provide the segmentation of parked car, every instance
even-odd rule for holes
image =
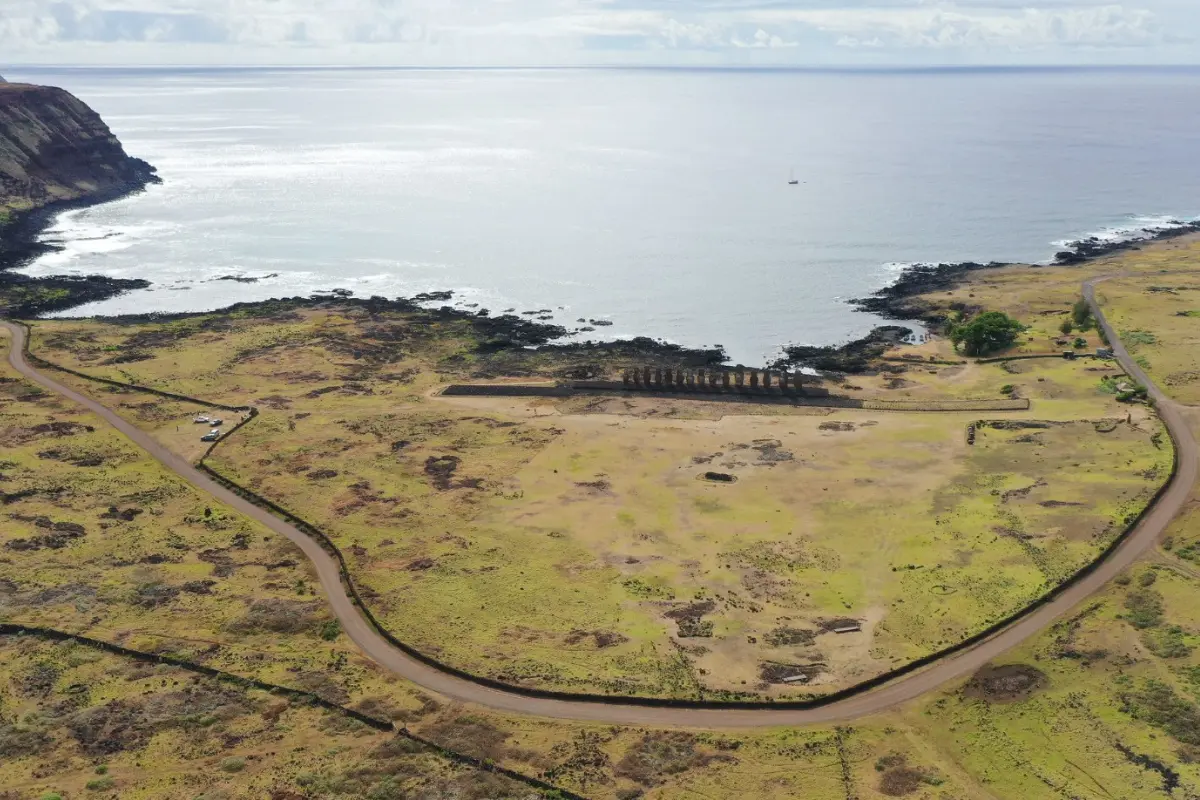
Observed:
[[[215,430],[201,437],[201,442],[213,442],[217,441],[220,437],[220,432]]]
[[[205,416],[196,416],[193,421],[196,424],[209,424],[209,417]]]
[[[219,418],[214,418],[208,421],[211,426],[219,426],[223,424],[223,420]]]

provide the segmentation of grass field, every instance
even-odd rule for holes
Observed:
[[[100,420],[18,378],[3,361],[0,370],[0,620],[65,630],[147,652],[163,653],[262,680],[315,691],[339,704],[386,699],[399,710],[421,707],[420,698],[395,689],[395,680],[358,655],[326,608],[306,559],[291,543],[204,497],[162,468]]]
[[[746,405],[640,400],[622,408],[611,401],[522,402],[438,397],[438,386],[495,369],[461,323],[423,324],[420,317],[340,309],[265,316],[202,317],[159,324],[38,323],[34,348],[51,359],[101,375],[261,409],[263,414],[215,452],[212,465],[327,530],[350,556],[352,573],[387,628],[423,651],[466,670],[517,683],[552,688],[661,696],[792,696],[841,688],[953,643],[1030,602],[1097,555],[1164,480],[1172,456],[1156,421],[1143,409],[1131,410],[1100,389],[1114,369],[1106,362],[1028,361],[1014,366],[969,364],[950,375],[912,375],[907,390],[878,390],[878,396],[943,397],[995,398],[1006,383],[1034,402],[1034,410],[1003,416],[1037,426],[1013,431],[981,426],[976,446],[966,445],[966,426],[988,421],[979,415],[778,409],[748,414]],[[109,401],[175,449],[194,458],[202,450],[189,408],[141,396],[109,393]],[[730,485],[698,480],[708,470],[736,475]],[[839,636],[831,630],[851,620],[863,631]],[[555,374],[552,361],[534,374]]]
[[[664,663],[644,684],[687,691],[771,659],[808,663],[815,651],[838,672],[835,634],[768,648],[780,599],[762,588],[808,594],[784,627],[804,630],[828,615],[853,616],[889,595],[896,604],[867,633],[899,651],[991,613],[984,581],[1007,574],[1001,597],[1037,589],[1109,537],[1171,457],[1147,409],[1117,404],[1100,382],[1111,375],[1101,363],[1046,361],[908,369],[895,389],[887,375],[853,378],[863,396],[918,396],[987,396],[1008,383],[1035,402],[1031,412],[1001,418],[1056,425],[1016,429],[980,427],[974,448],[965,446],[964,426],[980,415],[788,412],[684,403],[617,405],[444,400],[429,395],[436,385],[492,368],[473,352],[464,331],[422,331],[429,342],[368,366],[343,348],[362,325],[377,329],[359,347],[371,356],[383,322],[334,313],[268,321],[234,318],[155,345],[137,344],[146,360],[116,363],[128,338],[175,325],[125,327],[68,322],[46,323],[34,348],[87,370],[262,408],[264,415],[221,452],[222,465],[319,521],[346,545],[360,579],[380,575],[377,601],[405,625],[402,612],[428,602],[441,635],[477,635],[466,615],[477,606],[552,627],[561,615],[583,619],[580,637],[560,626],[562,675],[587,674],[635,641],[619,624],[674,651],[676,670],[653,647],[634,652],[609,677]],[[4,541],[42,542],[40,549],[0,549],[0,599],[5,619],[48,622],[151,650],[162,633],[171,651],[289,685],[314,672],[364,707],[391,710],[433,741],[546,778],[591,798],[798,798],[820,800],[1194,797],[1200,795],[1200,621],[1193,601],[1200,583],[1200,504],[1176,521],[1163,550],[1047,632],[974,678],[886,714],[838,727],[711,733],[583,725],[505,716],[429,698],[359,662],[342,638],[322,639],[323,609],[315,609],[297,633],[262,632],[240,625],[257,597],[311,603],[320,599],[263,584],[310,579],[303,564],[278,566],[284,548],[161,474],[90,417],[4,373],[0,375],[0,492],[68,488],[0,505]],[[404,748],[326,714],[253,692],[234,695],[171,668],[149,668],[73,646],[0,639],[0,797],[270,798],[528,797],[530,791]],[[955,294],[994,303],[1029,320],[1050,307],[1069,308],[1084,275],[1187,267],[1183,242],[1171,242],[1080,269],[982,272]],[[1103,297],[1115,321],[1157,337],[1140,343],[1153,371],[1187,364],[1186,335],[1156,326],[1157,307],[1134,285]],[[191,408],[81,385],[182,452],[199,453]],[[546,653],[528,630],[508,640],[488,629],[479,635],[495,662],[512,653]],[[212,595],[182,591],[163,604],[161,588],[213,579]],[[216,651],[180,641],[184,625],[221,644]],[[729,472],[738,482],[721,486],[694,479],[708,469]],[[515,569],[508,583],[462,590],[502,569]],[[933,594],[949,575],[965,581],[954,594]],[[554,588],[537,603],[518,595],[534,586]],[[94,751],[97,729],[120,747]],[[179,561],[124,564],[161,552]],[[546,376],[559,367],[546,358],[531,373]],[[442,654],[470,659],[451,638]],[[63,603],[47,589],[75,586]],[[951,355],[935,340],[921,354]],[[706,613],[665,615],[701,604]],[[785,585],[754,583],[759,572]],[[573,601],[575,587],[595,602]]]

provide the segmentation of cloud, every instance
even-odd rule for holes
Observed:
[[[1158,58],[1200,62],[1200,23],[1190,0],[717,0],[0,0],[0,53],[5,60],[220,61],[241,63],[303,61],[386,63],[587,63],[608,58],[659,61],[699,59],[711,63],[757,59],[814,62],[871,56],[898,60],[1003,59],[1022,53],[1056,54],[1062,60],[1103,58],[1096,53],[1138,50]]]

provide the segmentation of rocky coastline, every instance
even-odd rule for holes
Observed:
[[[27,317],[60,311],[150,285],[147,281],[114,279],[101,276],[58,276],[35,278],[14,271],[56,248],[38,239],[59,213],[121,199],[159,181],[155,168],[143,160],[129,156],[95,111],[64,90],[53,87],[0,83],[0,314]]]
[[[953,304],[944,308],[935,307],[919,298],[932,293],[952,290],[978,271],[1016,266],[1013,262],[993,262],[983,263],[969,261],[954,263],[916,264],[906,269],[894,283],[865,298],[857,298],[849,301],[856,309],[896,321],[917,321],[936,329],[942,328],[947,322],[946,311],[971,313],[974,309],[964,304]],[[902,343],[913,332],[908,328],[897,326],[879,326],[863,337],[839,346],[818,347],[801,345],[788,345],[783,348],[784,356],[772,363],[771,367],[781,369],[807,367],[826,372],[843,373],[859,373],[875,369],[874,362],[888,350]],[[1094,236],[1073,241],[1055,255],[1051,266],[1071,266],[1081,264],[1116,253],[1138,248],[1144,244],[1200,233],[1200,221],[1171,220],[1164,227],[1144,228],[1119,239],[1105,239]],[[1037,265],[1025,265],[1035,270]]]

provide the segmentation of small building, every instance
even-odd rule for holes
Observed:
[[[1071,350],[1067,350],[1062,352],[1062,357],[1066,360],[1075,360],[1076,356],[1075,351]]]
[[[1113,349],[1110,347],[1099,347],[1096,351],[1096,357],[1104,359],[1111,359],[1114,355]]]

